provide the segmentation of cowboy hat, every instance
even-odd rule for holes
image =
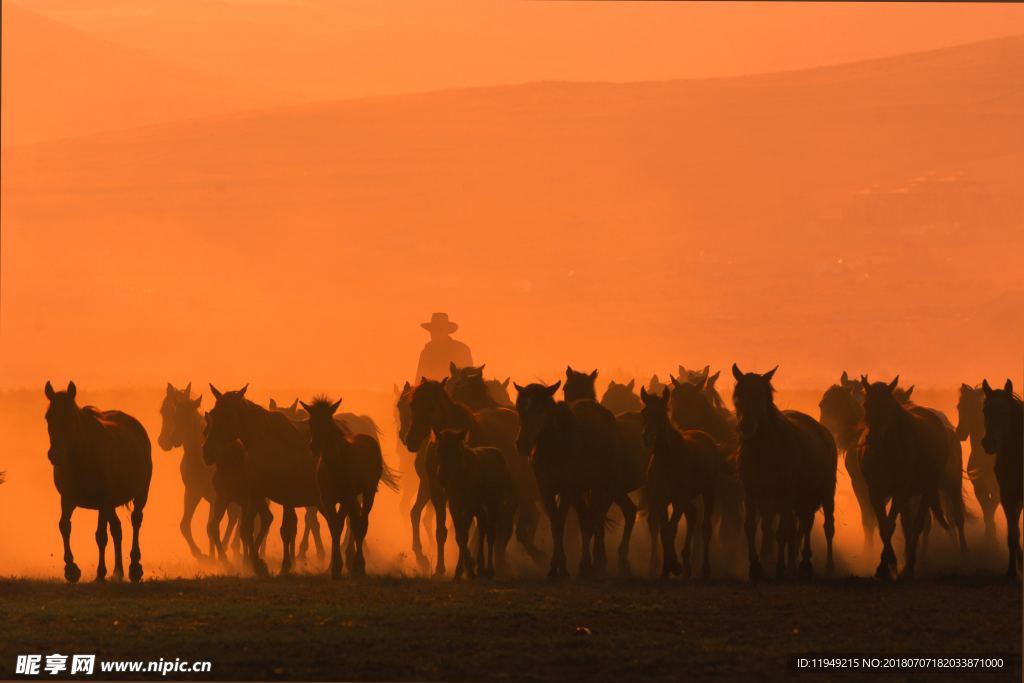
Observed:
[[[450,321],[447,313],[441,312],[434,312],[429,322],[421,323],[421,327],[429,331],[438,331],[450,334],[454,332],[458,329],[458,325]]]

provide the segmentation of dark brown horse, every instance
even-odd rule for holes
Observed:
[[[122,527],[116,512],[118,506],[131,504],[133,536],[128,577],[136,583],[143,575],[139,537],[152,474],[151,444],[144,428],[135,418],[117,410],[103,411],[90,406],[79,407],[76,401],[77,388],[71,381],[66,390],[57,392],[48,381],[44,392],[50,404],[45,415],[49,437],[48,457],[54,469],[54,481],[61,498],[61,512],[59,527],[63,540],[66,581],[77,582],[81,575],[79,567],[75,564],[70,544],[71,518],[76,506],[99,511],[96,538],[99,553],[96,580],[103,581],[106,575],[105,553],[108,527],[114,544],[114,579],[123,578]]]
[[[628,412],[637,412],[642,410],[643,404],[639,396],[634,392],[635,380],[631,380],[627,383],[617,383],[612,379],[601,398],[601,404],[616,415]]]
[[[696,371],[686,369],[681,363],[678,367],[679,373],[679,381],[701,387],[715,407],[721,410],[728,410],[727,406],[715,386],[720,376],[720,370],[710,375],[710,366],[706,365],[702,370]]]
[[[341,428],[335,420],[335,414],[342,401],[333,402],[324,397],[316,397],[311,404],[301,403],[309,417],[312,452],[317,459],[316,480],[320,497],[320,509],[325,513],[331,533],[331,576],[339,579],[342,569],[340,541],[346,518],[351,528],[350,574],[361,575],[365,573],[365,559],[363,553],[363,542],[368,531],[369,519],[380,482],[395,491],[399,490],[397,477],[384,462],[380,446],[376,438],[365,434],[353,434]]]
[[[540,490],[541,499],[549,518],[554,545],[549,572],[550,577],[568,576],[567,563],[564,547],[565,519],[570,508],[575,509],[579,518],[582,546],[579,572],[582,577],[594,571],[591,550],[595,526],[604,522],[604,516],[596,511],[603,509],[615,458],[617,434],[614,416],[594,401],[585,399],[557,402],[553,398],[561,385],[560,380],[553,385],[531,384],[525,387],[514,384],[517,393],[516,408],[522,424],[516,444],[521,455],[528,456]]]
[[[744,373],[733,363],[732,371],[736,381],[734,396],[740,436],[739,467],[745,495],[745,524],[750,562],[750,578],[755,579],[763,574],[757,553],[756,534],[759,517],[778,520],[777,547],[777,576],[785,574],[786,546],[797,547],[798,533],[802,540],[801,575],[809,577],[814,573],[811,561],[811,534],[816,511],[821,508],[824,514],[824,529],[827,547],[827,568],[833,569],[832,544],[834,533],[834,502],[837,460],[836,446],[830,432],[811,416],[792,410],[782,411],[775,406],[771,381],[777,368],[764,374]]]
[[[929,511],[943,528],[949,529],[940,501],[950,454],[946,425],[934,411],[901,403],[897,394],[898,376],[890,383],[878,382],[870,384],[865,375],[861,380],[865,393],[864,411],[866,428],[861,447],[861,469],[865,477],[883,545],[882,556],[875,576],[892,580],[896,567],[896,557],[891,542],[897,515],[901,518],[906,547],[906,560],[902,574],[908,578],[913,576],[917,559],[917,544]],[[958,476],[956,496],[960,497]],[[891,511],[886,509],[891,501]]]
[[[515,486],[502,452],[494,447],[470,447],[467,443],[469,431],[448,429],[435,434],[438,464],[437,479],[450,508],[455,528],[459,554],[454,576],[457,580],[465,573],[472,579],[476,573],[475,563],[469,548],[469,535],[471,523],[476,520],[478,527],[478,544],[476,560],[482,576],[493,577],[495,570],[495,556],[499,566],[503,566],[505,549],[511,535],[516,503]]]
[[[470,446],[491,446],[501,450],[516,486],[517,500],[516,538],[535,561],[541,556],[533,541],[538,519],[536,506],[537,486],[526,463],[516,454],[516,436],[519,430],[519,419],[516,412],[501,408],[487,408],[475,411],[451,398],[446,387],[448,379],[439,382],[424,378],[412,391],[409,401],[409,427],[405,435],[405,445],[417,455],[415,467],[420,483],[417,499],[410,513],[413,536],[413,550],[422,563],[423,557],[419,535],[420,515],[428,499],[433,505],[435,513],[435,537],[437,545],[436,576],[445,574],[444,546],[447,536],[446,496],[437,479],[438,463],[434,433],[447,429],[459,429],[468,431]]]
[[[1019,537],[1020,529],[1019,522],[1024,502],[1024,409],[1021,398],[1013,393],[1012,381],[1007,379],[1002,390],[993,390],[985,379],[982,386],[985,396],[983,411],[985,422],[984,448],[995,456],[995,473],[1000,489],[1001,503],[1007,523],[1008,566],[1007,577],[1015,581],[1020,578],[1023,558]]]
[[[702,577],[710,577],[710,547],[718,474],[722,461],[717,445],[708,433],[698,430],[678,431],[669,418],[669,391],[666,386],[661,396],[650,395],[642,388],[640,397],[643,402],[644,441],[652,453],[648,474],[649,514],[656,515],[661,532],[663,559],[661,577],[666,578],[671,574],[681,574],[687,578],[691,575],[691,563],[692,537],[699,518],[702,522],[703,552]],[[685,514],[687,523],[686,534],[683,545],[683,564],[679,564],[675,549],[675,541],[679,520]],[[702,504],[700,516],[695,504],[699,498]],[[667,514],[671,504],[672,515]]]
[[[247,455],[244,446],[237,439],[221,450],[203,451],[203,461],[214,470],[212,483],[215,494],[211,506],[211,511],[207,527],[207,534],[212,547],[211,558],[216,554],[221,562],[228,563],[224,546],[228,537],[221,538],[219,530],[221,521],[229,508],[243,509],[248,503],[255,508],[260,525],[255,537],[247,540],[238,535],[242,546],[243,567],[254,564],[252,557],[259,554],[274,518],[265,498],[252,498],[248,477]],[[203,439],[208,435],[210,421],[208,412],[204,418]]]
[[[472,410],[477,411],[485,409],[502,407],[497,400],[493,397],[483,376],[484,365],[476,367],[460,368],[451,363],[451,376],[446,384],[449,394],[456,402],[464,404]]]
[[[184,488],[184,499],[183,512],[179,528],[193,556],[199,559],[206,558],[195,541],[192,532],[192,520],[196,509],[201,500],[206,500],[210,506],[207,527],[214,512],[215,491],[213,483],[214,469],[204,461],[202,449],[206,421],[200,411],[202,396],[192,399],[190,382],[182,391],[168,383],[160,411],[162,421],[158,444],[163,451],[170,451],[175,448],[183,448],[179,468]],[[227,506],[228,520],[223,542],[229,540],[239,517],[240,509],[237,505]],[[209,558],[213,558],[216,547],[222,545],[221,539],[209,537]]]
[[[216,402],[209,414],[210,425],[204,445],[204,452],[211,461],[218,461],[224,450],[238,440],[243,444],[247,455],[247,471],[250,494],[249,504],[243,506],[241,524],[244,543],[252,540],[254,518],[258,511],[253,501],[264,498],[280,504],[283,509],[280,533],[283,545],[282,573],[288,573],[294,565],[297,528],[296,507],[319,506],[320,500],[315,471],[316,460],[312,454],[308,434],[304,435],[285,415],[262,407],[246,399],[245,394],[248,385],[237,391],[221,392],[210,384]],[[267,569],[256,553],[252,553],[253,568],[260,574]]]
[[[485,383],[489,394],[492,399],[498,406],[508,408],[514,408],[514,403],[511,399],[508,389],[511,381],[510,377],[507,377],[503,380],[493,379],[485,379]]]
[[[594,526],[595,548],[599,551],[595,558],[599,562],[598,570],[604,572],[604,550],[606,525],[604,519],[613,501],[623,514],[624,526],[618,550],[618,569],[621,574],[628,576],[631,570],[629,560],[629,546],[636,519],[638,508],[629,493],[643,488],[646,482],[650,455],[643,441],[643,420],[639,410],[630,411],[616,414],[601,404],[597,404],[598,408],[607,412],[615,421],[618,434],[617,447],[612,451],[614,460],[612,465],[618,476],[611,479],[616,484],[607,490],[606,509],[594,509],[595,519],[600,519],[603,523]],[[596,403],[596,388],[597,368],[589,373],[575,371],[568,365],[563,393],[566,402],[586,401]],[[653,541],[656,534],[655,518],[647,515],[648,525]],[[641,502],[647,502],[646,491],[640,490],[639,495]]]
[[[832,433],[838,448],[843,454],[844,465],[849,476],[860,511],[861,521],[864,538],[864,549],[869,551],[873,544],[877,523],[866,480],[861,469],[860,449],[864,428],[863,388],[859,382],[849,382],[845,370],[839,383],[828,388],[819,403],[820,420]]]
[[[739,480],[738,463],[739,438],[736,419],[732,412],[723,405],[717,405],[706,387],[707,373],[703,371],[693,382],[682,382],[670,376],[672,386],[669,403],[671,421],[681,430],[699,430],[708,434],[716,444],[722,465],[717,469],[715,519],[712,524],[717,524],[719,541],[723,549],[730,554],[742,552],[743,508],[743,491]]]
[[[985,392],[981,386],[973,387],[965,383],[960,386],[957,408],[958,419],[955,431],[957,436],[961,441],[968,440],[970,445],[967,472],[983,515],[986,541],[994,541],[996,536],[995,513],[1000,503],[999,486],[995,473],[995,456],[987,452],[982,443],[985,433],[985,422],[983,408],[985,400]]]

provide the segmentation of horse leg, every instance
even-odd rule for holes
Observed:
[[[184,500],[183,513],[179,525],[180,532],[185,539],[194,558],[199,559],[205,558],[202,552],[195,542],[192,532],[191,526],[193,517],[196,509],[201,499],[201,495],[186,486],[184,494]]]
[[[918,540],[917,544],[919,559],[923,564],[927,551],[929,538],[932,525],[932,513],[926,507],[922,500],[921,505],[927,509],[922,515],[918,529]]]
[[[1002,504],[1004,515],[1006,519],[1007,533],[1008,561],[1006,577],[1014,582],[1020,578],[1019,567],[1021,555],[1019,519],[1022,509],[1021,501],[1009,501],[1003,495]]]
[[[706,579],[710,578],[711,570],[710,553],[711,539],[713,531],[713,516],[715,509],[716,492],[713,487],[704,493],[703,498],[703,509],[702,528],[703,546],[702,569],[701,574],[702,578]]]
[[[683,515],[686,521],[686,533],[683,541],[682,558],[682,576],[687,579],[691,577],[692,573],[691,555],[693,546],[694,530],[697,525],[697,511],[692,501],[687,501],[683,509]]]
[[[813,579],[813,571],[811,541],[815,512],[811,510],[802,512],[797,520],[798,524],[799,540],[794,536],[793,542],[795,548],[798,541],[802,547],[799,569],[801,577],[805,579]]]
[[[553,548],[548,575],[549,579],[559,577],[561,567],[564,562],[564,519],[562,515],[560,502],[555,494],[549,494],[542,497],[542,502],[545,508],[550,524]]]
[[[110,511],[107,518],[114,549],[114,567],[112,576],[116,581],[120,581],[124,578],[124,573],[122,553],[122,525],[117,513],[116,509]]]
[[[592,503],[589,507],[584,500],[582,494],[578,494],[573,506],[577,513],[580,529],[582,547],[578,572],[580,577],[584,577],[592,575],[594,571],[594,560],[592,552],[592,546],[595,534],[594,530],[597,513],[601,510]]]
[[[540,518],[540,511],[536,503],[532,500],[521,500],[517,506],[518,512],[515,525],[515,535],[518,542],[533,562],[538,565],[543,564],[544,554],[537,546],[535,540]],[[513,509],[513,516],[517,511]]]
[[[107,529],[108,523],[108,509],[102,507],[98,512],[97,528],[95,533],[95,537],[98,549],[98,561],[96,578],[96,582],[104,582],[107,572],[105,558],[105,551],[108,539]]]
[[[682,573],[683,569],[679,562],[675,547],[675,541],[678,529],[679,520],[682,514],[682,510],[680,506],[673,505],[671,517],[668,513],[668,503],[657,504],[658,526],[661,534],[662,554],[662,565],[661,578],[665,579],[672,575],[678,575]]]
[[[591,507],[593,511],[591,532],[593,540],[593,573],[603,577],[607,572],[606,535],[606,527],[611,505],[611,501],[602,496],[599,501],[592,500]]]
[[[283,549],[282,562],[280,572],[281,575],[287,575],[292,570],[295,547],[295,540],[297,533],[297,514],[294,507],[286,506],[282,506],[282,519],[279,532],[281,537]]]
[[[137,582],[141,580],[143,575],[143,568],[141,564],[141,552],[139,544],[139,535],[143,519],[143,511],[136,499],[131,515],[131,521],[133,529],[133,537],[132,548],[130,552],[129,579],[133,582]]]
[[[909,499],[903,505],[900,512],[903,532],[905,539],[905,549],[906,560],[904,568],[900,575],[903,579],[910,579],[914,578],[917,560],[918,544],[926,518],[930,519],[931,513],[923,497],[918,502],[917,509],[914,509],[913,501]]]
[[[751,581],[763,578],[763,570],[758,557],[757,542],[758,510],[752,501],[748,498],[745,505],[745,515],[744,526],[747,539],[749,568],[749,577]]]
[[[617,498],[616,502],[622,513],[624,518],[624,526],[622,536],[618,550],[618,567],[620,575],[629,576],[631,572],[629,557],[629,551],[632,531],[635,525],[637,512],[637,508],[630,497],[625,493],[620,493]]]
[[[298,548],[297,555],[298,560],[305,562],[307,556],[310,536],[312,531],[312,527],[310,523],[308,508],[304,518],[304,528]]]
[[[62,538],[64,549],[65,573],[65,577],[68,582],[75,583],[81,578],[81,572],[79,567],[75,564],[70,544],[71,524],[71,519],[75,506],[61,498],[61,514],[58,525]]]
[[[222,555],[221,560],[225,559],[223,556],[225,552],[224,546],[230,543],[237,555],[240,544],[240,536],[237,532],[239,528],[238,523],[240,516],[240,506],[234,503],[226,505],[227,521],[226,528],[224,534],[220,539],[220,548]],[[219,533],[219,520],[218,522],[218,535]],[[231,535],[235,532],[234,539]]]
[[[648,506],[646,517],[647,527],[650,539],[649,576],[653,577],[656,576],[658,560],[658,552],[660,537],[660,528],[659,530],[660,517],[656,514],[652,508],[653,505],[648,497],[646,505]]]
[[[211,548],[210,553],[210,557],[219,559],[222,563],[226,563],[226,555],[220,533],[220,525],[228,506],[224,503],[222,498],[218,496],[214,500],[210,505],[210,512],[207,524],[207,534]]]
[[[375,491],[371,490],[364,493],[358,528],[355,537],[356,546],[355,559],[356,568],[360,575],[365,575],[365,540],[368,532],[369,518],[375,499]]]
[[[331,544],[330,551],[330,574],[333,579],[340,579],[342,575],[343,563],[341,548],[341,536],[344,524],[345,516],[339,512],[337,503],[332,501],[324,507],[323,513],[327,521]]]
[[[445,496],[438,486],[432,484],[431,500],[435,513],[435,537],[437,553],[434,576],[444,576],[446,573],[445,556],[445,546],[448,533],[447,528],[447,508]]]
[[[776,534],[776,547],[777,551],[776,566],[776,578],[781,579],[785,577],[786,571],[787,543],[792,546],[795,533],[794,525],[795,527],[794,512],[787,510],[778,515],[779,519]]]
[[[896,562],[895,552],[892,546],[892,537],[895,526],[895,520],[888,515],[886,509],[886,501],[884,497],[872,496],[871,504],[878,526],[880,538],[882,542],[882,550],[879,564],[875,573],[876,578],[887,580],[892,580]],[[893,510],[897,503],[893,500]]]
[[[311,527],[312,536],[316,551],[317,560],[322,562],[325,557],[325,547],[321,535],[321,526],[319,520],[317,507],[313,506],[306,507],[306,516],[305,521],[308,529]]]
[[[416,498],[410,510],[410,518],[412,530],[412,549],[419,565],[425,568],[428,565],[426,556],[422,553],[422,546],[420,536],[420,524],[422,512],[429,499],[429,489],[425,478],[421,478],[417,492]]]
[[[762,512],[761,519],[761,555],[767,563],[773,558],[773,546],[772,541],[773,537],[777,535],[775,524],[775,515]]]
[[[472,566],[468,560],[469,550],[469,527],[472,521],[470,517],[464,513],[460,507],[452,505],[451,510],[455,531],[458,553],[456,566],[454,572],[454,579],[459,581],[466,572],[471,579],[473,575]]]
[[[833,541],[835,533],[834,504],[834,497],[827,497],[824,502],[823,507],[823,512],[824,520],[823,527],[826,540],[826,569],[830,574],[834,569],[833,546]]]

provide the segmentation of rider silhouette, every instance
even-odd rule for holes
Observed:
[[[462,368],[473,365],[471,351],[467,345],[449,336],[458,329],[458,325],[450,321],[446,312],[435,312],[429,322],[420,323],[422,327],[430,332],[432,338],[426,344],[421,352],[415,377],[417,381],[423,377],[434,380],[440,380],[449,376],[450,362]]]

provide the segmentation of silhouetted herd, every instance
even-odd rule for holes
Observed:
[[[898,519],[906,546],[901,576],[910,578],[933,523],[954,533],[965,557],[963,478],[969,479],[983,514],[987,538],[995,536],[994,513],[1001,504],[1007,521],[1008,578],[1020,579],[1019,520],[1022,508],[1024,413],[1009,379],[1002,388],[961,386],[956,428],[941,412],[914,404],[895,379],[888,383],[843,377],[823,394],[820,419],[774,405],[774,372],[745,374],[734,364],[733,413],[715,387],[720,374],[683,368],[666,386],[655,377],[645,387],[612,382],[599,402],[595,390],[596,373],[567,369],[564,383],[515,385],[515,402],[509,397],[509,382],[484,378],[484,367],[451,367],[451,377],[396,388],[396,419],[403,458],[404,490],[417,492],[410,508],[413,553],[422,567],[428,563],[420,538],[421,515],[429,502],[435,512],[435,574],[444,575],[449,511],[459,551],[455,577],[508,573],[507,547],[512,537],[534,563],[548,562],[550,577],[567,576],[566,524],[578,526],[581,576],[607,572],[605,537],[617,510],[623,527],[616,558],[620,574],[630,573],[629,544],[638,513],[643,513],[651,540],[650,571],[665,577],[692,574],[691,553],[699,548],[701,576],[710,575],[713,553],[746,553],[751,580],[763,576],[762,562],[774,558],[777,577],[793,571],[812,577],[811,535],[817,511],[823,513],[827,570],[832,570],[837,459],[841,453],[860,507],[866,548],[878,530],[883,547],[876,577],[891,580],[898,574],[892,539]],[[281,505],[282,573],[307,554],[311,538],[322,558],[319,516],[328,520],[331,576],[365,573],[364,542],[379,484],[398,491],[400,478],[384,463],[377,425],[368,416],[338,412],[341,402],[324,397],[265,408],[246,398],[246,388],[222,392],[210,385],[216,404],[204,414],[200,397],[169,384],[161,408],[160,448],[182,448],[181,473],[185,489],[181,531],[194,556],[229,562],[226,547],[233,539],[246,567],[266,574],[265,543],[273,518],[269,502]],[[122,578],[122,528],[115,508],[129,504],[133,535],[128,576],[135,582],[143,576],[139,538],[152,472],[151,443],[142,425],[128,414],[77,405],[75,383],[58,392],[47,382],[49,454],[60,499],[66,580],[81,578],[70,548],[71,515],[76,506],[98,510],[99,581],[106,576],[107,529],[114,543],[114,578]],[[191,535],[191,518],[201,500],[210,501],[206,554]],[[542,509],[550,522],[551,549],[543,550],[536,540]],[[681,518],[687,523],[680,556],[675,538]],[[962,467],[961,439],[971,442],[966,474]],[[305,529],[298,549],[298,508],[304,509]]]

